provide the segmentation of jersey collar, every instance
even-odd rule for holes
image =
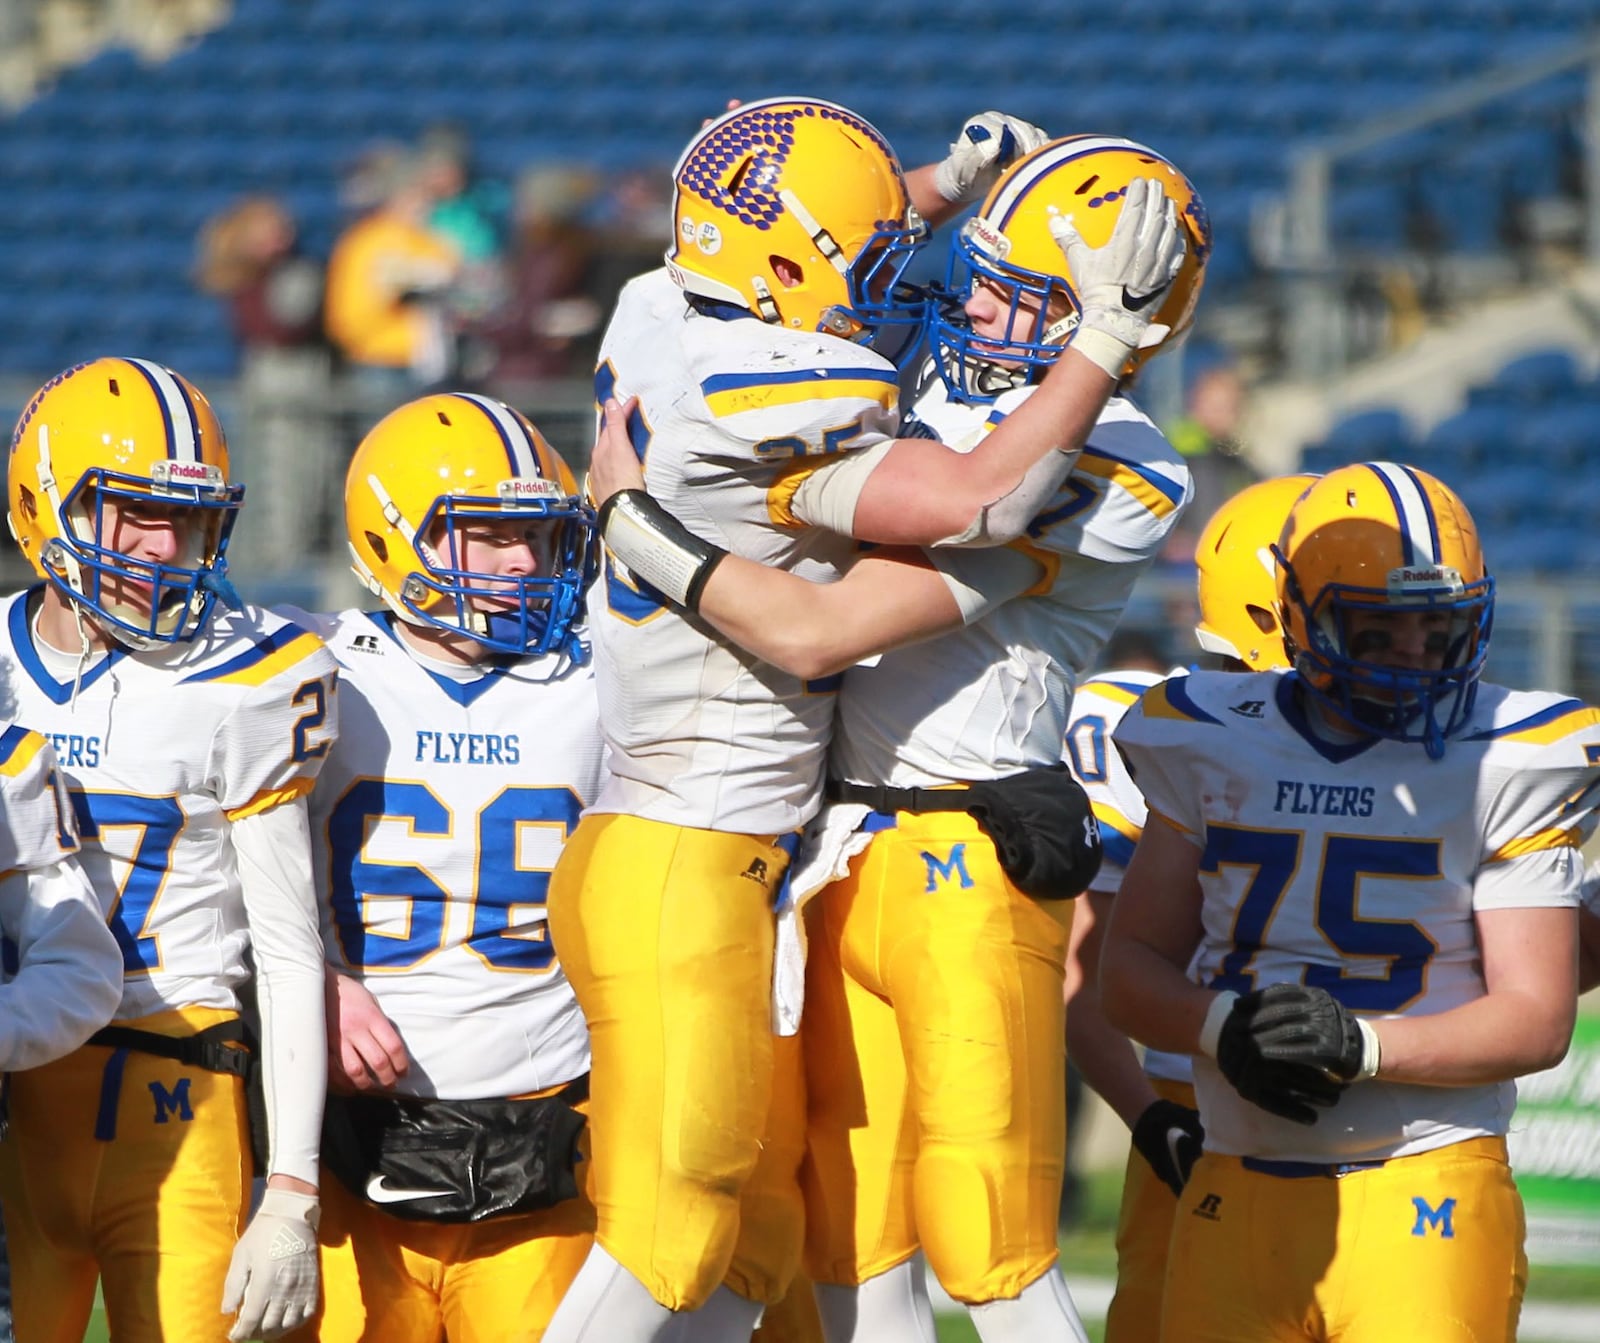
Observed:
[[[1276,690],[1276,703],[1282,717],[1295,731],[1323,757],[1333,763],[1341,763],[1362,754],[1383,739],[1375,735],[1358,737],[1342,742],[1330,741],[1316,731],[1304,710],[1299,692],[1300,678],[1298,673],[1291,671],[1279,678]]]
[[[45,666],[36,649],[28,616],[28,607],[38,593],[42,599],[43,583],[25,590],[13,603],[8,618],[10,639],[19,663],[44,695],[57,705],[66,704],[72,699],[75,687],[72,681],[62,682],[55,679]],[[93,684],[127,653],[114,641],[107,654],[77,680],[76,688],[79,693]]]

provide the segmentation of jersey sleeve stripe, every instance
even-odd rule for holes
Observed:
[[[813,474],[837,459],[831,458],[795,459],[780,468],[777,478],[767,491],[767,506],[769,519],[777,526],[802,527],[806,525],[793,512],[794,498],[805,481]]]
[[[1092,694],[1111,703],[1126,707],[1135,703],[1145,694],[1147,687],[1096,678],[1085,683],[1079,690],[1079,694]]]
[[[825,370],[818,374],[767,374],[750,376],[724,375],[705,380],[701,388],[708,408],[719,417],[810,401],[825,402],[848,400],[865,401],[891,411],[898,405],[898,388],[893,376],[876,374],[869,370]]]
[[[1177,821],[1167,814],[1152,808],[1149,811],[1149,817],[1159,819],[1179,832],[1192,838],[1197,838],[1195,832]]]
[[[1484,858],[1485,863],[1499,862],[1546,850],[1564,847],[1580,848],[1582,840],[1581,832],[1576,828],[1553,828],[1514,839]]]
[[[13,725],[0,736],[0,775],[15,777],[34,759],[45,744],[44,737],[19,725]]]
[[[1183,503],[1184,489],[1181,483],[1171,480],[1148,468],[1129,462],[1093,447],[1084,447],[1075,470],[1104,480],[1122,489],[1155,516],[1164,517],[1176,511]]]
[[[1531,744],[1550,744],[1582,728],[1600,724],[1600,710],[1585,705],[1577,699],[1567,699],[1518,722],[1469,735],[1466,740],[1483,741],[1492,740],[1524,742]]]
[[[288,625],[219,666],[198,672],[185,679],[184,683],[224,681],[237,684],[261,685],[281,671],[304,659],[322,646],[319,636],[292,625]]]
[[[1142,710],[1148,718],[1185,720],[1220,725],[1220,720],[1196,706],[1181,682],[1184,678],[1171,678],[1152,687],[1146,692],[1141,701]]]
[[[308,794],[316,781],[313,777],[302,775],[277,788],[265,790],[240,807],[229,810],[225,813],[230,822],[264,812],[284,803],[292,802]]]

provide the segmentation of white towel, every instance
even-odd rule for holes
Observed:
[[[806,903],[827,885],[847,875],[851,859],[866,847],[872,836],[858,829],[871,809],[857,804],[827,805],[807,827],[791,869],[788,897],[779,912],[776,930],[771,1006],[773,1031],[778,1035],[793,1036],[799,1029],[804,1000],[806,941],[802,911]]]

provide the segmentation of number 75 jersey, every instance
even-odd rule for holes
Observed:
[[[1353,1011],[1372,1016],[1423,1015],[1448,1011],[1485,994],[1475,916],[1481,911],[1577,905],[1583,869],[1579,852],[1600,788],[1600,711],[1557,695],[1481,684],[1472,716],[1437,761],[1416,744],[1364,737],[1336,745],[1316,734],[1301,710],[1294,673],[1192,673],[1154,686],[1125,716],[1114,735],[1151,810],[1185,831],[1200,849],[1202,935],[1189,971],[1204,986],[1243,993],[1281,981],[1320,986]],[[1312,1161],[1371,1159],[1411,1154],[1474,1136],[1505,1133],[1516,1095],[1513,1083],[1468,1087],[1420,1087],[1375,1080],[1351,1087],[1310,1129],[1279,1119],[1238,1098],[1208,1059],[1195,1060],[1208,1148],[1227,1153]]]
[[[118,1019],[133,1019],[178,1006],[239,1007],[236,989],[248,976],[249,933],[230,832],[232,821],[307,794],[336,735],[336,664],[317,636],[256,607],[224,612],[193,642],[136,654],[116,649],[85,668],[77,679],[58,680],[39,655],[30,626],[30,601],[41,591],[37,587],[8,599],[0,609],[0,683],[14,700],[14,719],[50,739],[70,791],[82,843],[80,857],[123,952],[124,988]]]

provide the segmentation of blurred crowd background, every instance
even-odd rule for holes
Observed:
[[[672,160],[701,122],[732,98],[799,92],[847,102],[884,129],[908,166],[938,159],[965,115],[996,106],[1062,134],[1089,131],[1131,135],[1178,162],[1206,198],[1218,240],[1194,337],[1151,366],[1135,393],[1193,465],[1200,494],[1163,564],[1143,585],[1109,658],[1163,666],[1187,659],[1193,537],[1213,507],[1259,474],[1379,456],[1418,462],[1456,486],[1476,511],[1504,594],[1492,676],[1600,695],[1600,491],[1581,484],[1600,429],[1600,7],[1592,0],[1127,0],[1102,15],[1047,0],[977,10],[948,1],[819,0],[801,10],[766,10],[742,0],[594,0],[566,6],[508,0],[0,0],[0,415],[14,414],[39,381],[80,358],[126,352],[162,360],[195,379],[219,405],[249,497],[231,558],[247,595],[325,605],[353,600],[338,539],[343,468],[358,437],[393,404],[441,385],[488,390],[521,408],[580,466],[592,429],[592,360],[610,305],[626,278],[657,264],[668,239]],[[923,278],[943,272],[943,236],[924,254]],[[9,553],[0,578],[21,578]]]

